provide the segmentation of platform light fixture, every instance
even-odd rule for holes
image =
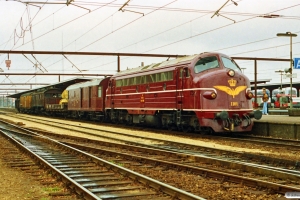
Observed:
[[[281,79],[281,85],[280,90],[282,90],[282,80],[283,72],[286,72],[282,70],[278,70],[274,72],[280,73]]]
[[[277,33],[277,36],[280,37],[290,37],[290,67],[289,71],[291,75],[290,80],[290,109],[293,108],[292,93],[292,72],[293,66],[292,51],[292,37],[297,37],[297,34],[291,33],[292,32],[288,32],[284,33]]]

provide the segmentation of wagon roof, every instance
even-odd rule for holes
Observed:
[[[103,78],[99,79],[94,79],[90,81],[78,83],[77,84],[71,85],[70,86],[65,89],[67,90],[71,90],[81,88],[93,86],[96,86],[100,84],[103,79]]]
[[[7,97],[16,98],[20,98],[20,96],[25,94],[26,95],[39,90],[52,88],[54,87],[59,88],[63,90],[70,85],[75,83],[87,81],[91,80],[91,78],[79,77],[75,77],[77,78],[73,78],[63,81],[49,85],[43,87],[37,88],[22,92],[7,96]]]
[[[175,65],[192,61],[192,60],[198,56],[200,55],[198,54],[194,55],[193,55],[182,57],[181,57],[167,61],[164,61],[160,63],[155,63],[145,66],[143,66],[126,70],[120,72],[116,74],[116,76],[126,74],[137,72],[141,71],[150,70],[154,68],[157,69],[157,68],[161,68],[172,65]]]

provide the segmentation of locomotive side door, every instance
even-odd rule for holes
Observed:
[[[175,97],[176,103],[176,124],[178,127],[181,126],[182,120],[182,116],[183,100],[183,96],[184,78],[185,78],[184,71],[185,71],[183,67],[180,67],[175,69],[176,77],[176,94],[175,92],[176,98]]]
[[[109,84],[111,92],[111,96],[110,99],[111,97],[110,103],[111,105],[110,106],[112,110],[114,107],[115,93],[115,79],[111,79],[110,86]]]
[[[184,74],[185,69],[181,67],[175,70],[176,74],[176,108],[178,111],[182,110],[183,100],[183,88],[185,76],[185,72]]]

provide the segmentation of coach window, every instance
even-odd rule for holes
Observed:
[[[153,83],[154,82],[153,77],[153,75],[148,75],[146,76],[147,78],[147,83]]]
[[[130,87],[132,85],[134,85],[134,78],[129,78],[129,83]]]
[[[141,76],[141,80],[140,84],[145,84],[146,82],[146,76]]]
[[[210,57],[201,58],[195,65],[194,69],[195,73],[197,73],[210,69],[219,67],[219,64],[217,58],[218,57],[212,56]]]
[[[123,86],[122,85],[122,80],[117,80],[116,82],[116,86],[119,87]]]
[[[102,97],[102,86],[98,86],[98,97]]]
[[[234,60],[224,57],[222,57],[222,61],[225,67],[231,69],[238,71],[242,71],[241,70],[237,65]]]
[[[130,84],[128,83],[129,79],[127,78],[125,79],[123,79],[123,86],[128,86]]]
[[[157,73],[156,76],[156,82],[160,82],[161,80],[161,73]]]
[[[141,83],[141,77],[139,76],[137,77],[136,78],[136,85],[142,84]]]

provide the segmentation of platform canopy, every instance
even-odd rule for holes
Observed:
[[[35,91],[41,89],[46,89],[52,87],[59,88],[63,90],[67,88],[69,86],[73,84],[83,82],[92,80],[92,78],[73,78],[71,79],[70,79],[60,82],[45,86],[33,89],[18,93],[6,96],[12,98],[20,98],[21,95],[26,93]]]
[[[273,79],[259,79],[261,80],[257,80],[256,84],[264,84],[271,81]],[[255,82],[254,80],[250,80],[251,87],[252,86],[254,86]]]

